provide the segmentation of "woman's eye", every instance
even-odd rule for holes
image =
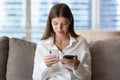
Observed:
[[[62,25],[67,25],[69,23],[62,23]]]
[[[53,23],[53,25],[57,25],[57,23]]]

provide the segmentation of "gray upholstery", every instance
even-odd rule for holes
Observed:
[[[120,37],[114,37],[114,38],[103,40],[94,42],[90,45],[92,45],[90,49],[91,50],[92,64],[92,75],[93,73],[92,78],[92,80],[120,80]]]
[[[5,37],[0,37],[0,80],[6,80],[6,68],[8,55],[9,42],[9,38],[4,36]]]
[[[10,39],[9,44],[10,48],[9,46],[9,55],[7,69],[7,74],[6,76],[7,80],[32,80],[33,64],[34,60],[34,56],[36,45],[36,44],[30,42],[15,38],[11,38],[13,39]]]

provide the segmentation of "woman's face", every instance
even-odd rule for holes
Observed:
[[[53,18],[51,22],[52,24],[53,30],[57,36],[64,36],[68,34],[69,24],[70,26],[70,20],[68,18],[62,17],[55,17],[57,18]]]

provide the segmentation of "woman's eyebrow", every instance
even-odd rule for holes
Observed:
[[[55,22],[57,21],[53,21],[51,22]]]
[[[65,23],[69,21],[64,21],[61,23]],[[58,22],[56,21],[51,21],[56,23]]]

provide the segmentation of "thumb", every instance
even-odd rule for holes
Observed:
[[[79,57],[76,55],[75,54],[73,59],[77,59]]]

